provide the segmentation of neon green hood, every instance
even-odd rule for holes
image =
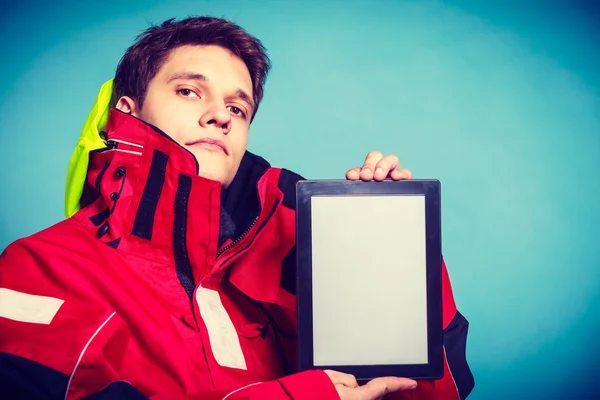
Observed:
[[[109,105],[112,93],[113,83],[112,79],[103,84],[92,107],[85,122],[75,149],[71,157],[68,169],[65,192],[64,205],[65,216],[69,218],[81,208],[79,202],[82,194],[87,174],[89,158],[89,154],[91,151],[106,147],[106,144],[100,135],[100,131],[104,130],[107,123],[109,112]]]

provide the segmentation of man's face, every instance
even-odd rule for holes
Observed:
[[[119,100],[117,107],[159,128],[195,156],[199,164],[199,176],[221,182],[225,188],[231,183],[238,169],[247,146],[248,130],[254,107],[252,97],[252,82],[248,70],[243,61],[228,50],[218,46],[183,46],[172,50],[167,59],[156,75],[149,83],[141,110],[131,98],[124,97]]]

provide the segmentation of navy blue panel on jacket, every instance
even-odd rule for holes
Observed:
[[[124,400],[146,400],[147,398],[143,396],[140,392],[128,383],[123,381],[116,381],[111,384],[101,391],[93,395],[89,396],[84,399],[89,400],[107,400],[111,399]]]
[[[456,384],[459,394],[461,400],[465,400],[474,388],[474,378],[466,359],[466,352],[467,336],[469,323],[461,313],[457,311],[454,317],[448,326],[444,331],[443,337],[444,345],[446,352],[447,362]]]
[[[300,180],[305,180],[302,176],[286,169],[282,169],[281,172],[278,184],[284,195],[283,201],[283,205],[288,208],[295,210],[296,208],[296,183]],[[281,286],[287,291],[295,295],[296,291],[296,247],[294,246],[283,259],[281,279]]]
[[[64,400],[69,380],[69,376],[46,366],[24,358],[0,352],[0,398],[4,400]],[[129,384],[122,381],[118,381],[111,384],[100,392],[88,397],[88,399],[105,400],[111,399],[118,400],[131,400],[146,399],[142,394]]]

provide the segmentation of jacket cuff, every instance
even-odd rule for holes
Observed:
[[[328,375],[323,370],[309,370],[279,379],[279,381],[285,390],[293,400],[341,400],[334,385]]]

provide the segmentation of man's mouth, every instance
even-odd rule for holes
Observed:
[[[201,139],[186,143],[186,146],[190,146],[199,147],[211,151],[220,151],[227,155],[229,154],[227,148],[223,142],[219,140],[210,138],[203,138]]]

